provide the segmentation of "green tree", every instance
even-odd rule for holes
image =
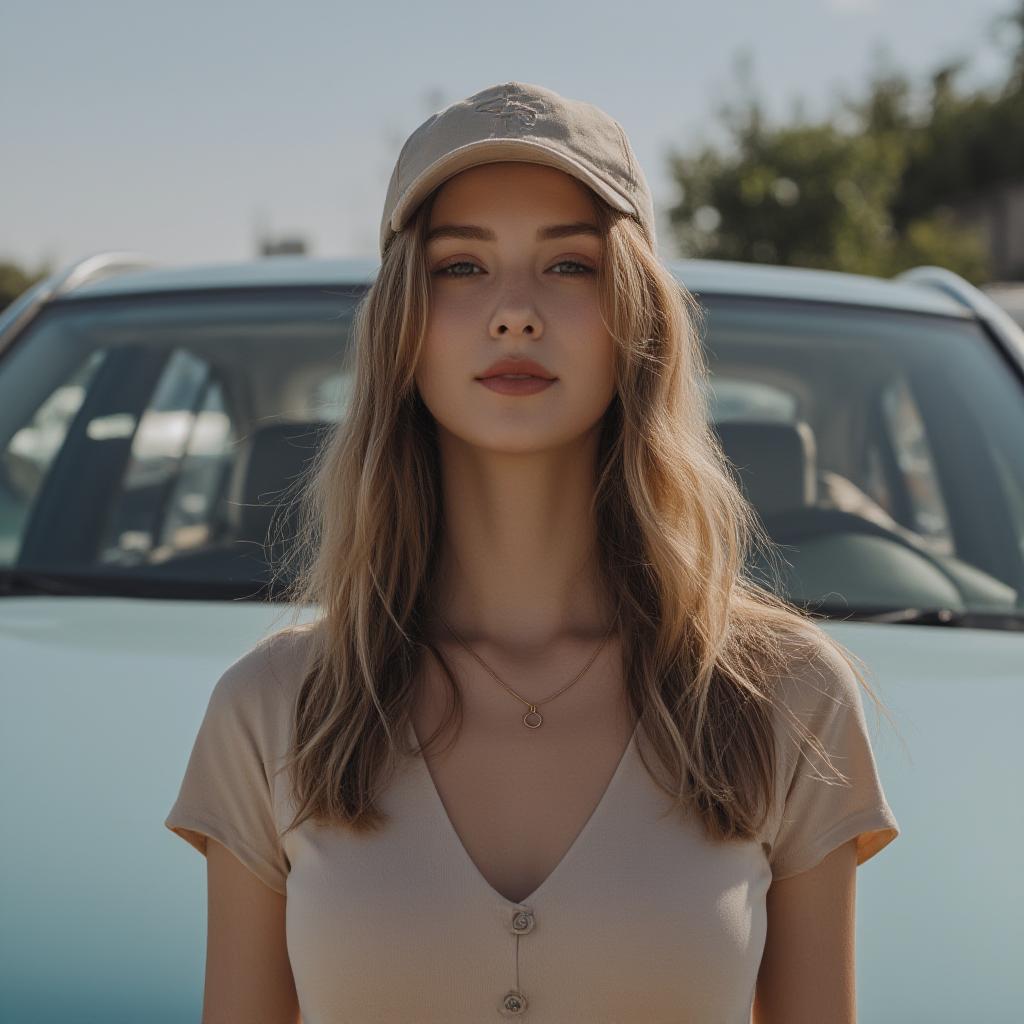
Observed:
[[[837,111],[816,122],[797,115],[789,125],[769,126],[750,78],[750,58],[740,58],[740,101],[722,105],[718,112],[731,138],[728,151],[705,145],[694,156],[672,151],[669,156],[672,173],[679,185],[680,199],[668,212],[674,235],[684,255],[830,269],[889,276],[918,263],[941,264],[980,284],[990,276],[984,240],[957,224],[948,203],[957,195],[948,180],[930,190],[927,202],[909,203],[907,196],[924,187],[916,168],[935,162],[937,111],[949,103],[953,70],[945,75],[946,96],[934,95],[927,117],[914,108],[912,85],[905,75],[887,66],[875,71],[862,97],[844,102]],[[952,179],[961,182],[970,158],[959,155],[952,160],[961,169]],[[966,153],[972,150],[963,131],[956,140]],[[949,167],[932,171],[940,177]]]
[[[954,204],[970,198],[985,188],[971,176],[979,97],[960,98],[953,83],[967,62],[961,59],[950,62],[932,73],[927,100],[916,105],[914,87],[906,75],[891,66],[883,52],[879,52],[863,99],[845,101],[841,107],[863,137],[873,138],[899,151],[902,166],[897,187],[886,206],[890,222],[890,244],[880,260],[878,273],[890,275],[915,264],[944,265],[977,284],[990,278],[990,263],[985,241],[976,230],[965,228],[954,213]],[[957,108],[959,130],[947,130],[948,112]]]
[[[0,312],[24,291],[52,272],[52,268],[44,264],[37,272],[30,272],[12,261],[0,261]]]

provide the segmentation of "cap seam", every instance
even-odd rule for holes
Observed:
[[[396,164],[396,186],[398,190],[398,196],[401,197],[402,173],[402,160],[404,153],[410,142],[415,131],[407,137],[400,150]]]
[[[636,182],[633,162],[628,143],[625,133],[621,125],[618,121],[613,119],[619,134],[622,145],[627,167],[629,172],[629,183],[632,190],[636,192]]]

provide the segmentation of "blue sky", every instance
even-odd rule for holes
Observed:
[[[375,256],[378,225],[388,179],[402,141],[431,112],[493,83],[515,78],[600,105],[624,125],[652,187],[665,256],[675,255],[661,218],[675,196],[665,154],[723,138],[715,112],[721,101],[737,98],[736,60],[748,53],[754,82],[771,118],[785,118],[799,98],[810,116],[831,109],[836,96],[857,92],[881,48],[917,81],[945,59],[966,57],[965,85],[988,85],[1004,73],[1006,58],[989,29],[996,16],[1012,11],[1016,0],[788,0],[703,3],[638,0],[563,4],[525,0],[512,4],[424,3],[226,2],[186,0],[83,3],[7,0],[0,60],[0,259],[15,259],[33,269],[45,258],[59,266],[104,249],[135,249],[168,264],[252,258],[260,233],[303,235],[313,256]]]

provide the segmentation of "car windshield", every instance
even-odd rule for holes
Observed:
[[[65,299],[48,306],[0,360],[0,592],[267,599],[270,574],[292,532],[276,512],[327,429],[346,408],[350,379],[343,368],[360,288],[308,288]],[[994,622],[1020,629],[1024,608],[1024,387],[981,326],[968,319],[816,302],[706,295],[704,344],[712,371],[711,408],[717,434],[746,494],[778,548],[768,561],[754,553],[751,573],[790,600],[831,616],[926,621]]]

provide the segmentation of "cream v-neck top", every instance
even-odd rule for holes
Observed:
[[[837,847],[856,836],[858,865],[876,854],[900,834],[876,770],[858,684],[847,664],[832,653],[785,682],[786,703],[817,736],[851,785],[839,785],[805,742],[806,761],[791,727],[779,722],[778,808],[757,840],[723,843],[709,842],[695,818],[674,811],[640,760],[641,731],[635,731],[598,805],[556,868],[526,900],[508,901],[485,880],[457,836],[422,756],[406,758],[379,800],[392,822],[380,833],[361,837],[308,821],[280,840],[294,812],[283,772],[274,773],[288,747],[292,705],[304,676],[310,631],[297,633],[280,632],[256,645],[228,667],[215,684],[177,796],[164,824],[205,854],[207,835],[218,839],[271,888],[286,895],[286,939],[304,1024],[478,1024],[513,1016],[537,1024],[683,1024],[749,1024],[767,925],[765,896],[772,881],[810,869]]]

